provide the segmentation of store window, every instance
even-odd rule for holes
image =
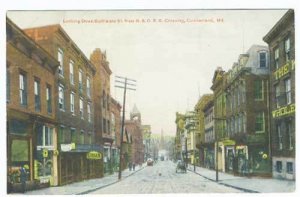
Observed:
[[[293,162],[287,162],[286,165],[287,163],[286,169],[287,167],[287,173],[292,174],[293,174],[294,170],[293,169]]]
[[[38,147],[48,147],[53,146],[53,128],[43,125],[42,126],[38,126],[37,133],[37,143]]]
[[[80,142],[78,143],[83,144],[84,144],[84,130],[81,130],[80,135],[80,139],[79,140]]]
[[[12,141],[11,152],[11,161],[16,164],[19,163],[24,163],[29,161],[29,145],[27,140],[18,140],[16,139]]]
[[[76,143],[77,141],[77,136],[76,129],[74,128],[69,129],[71,130],[71,141],[72,143]]]
[[[283,172],[282,171],[282,161],[276,161],[276,171],[279,173]]]

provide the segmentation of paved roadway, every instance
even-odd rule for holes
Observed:
[[[147,166],[146,168],[119,182],[114,184],[95,191],[89,194],[135,194],[168,193],[234,193],[242,192],[242,191],[227,187],[208,180],[192,172],[182,173],[176,173],[175,170],[176,166],[173,162],[169,161],[160,161],[153,166]]]

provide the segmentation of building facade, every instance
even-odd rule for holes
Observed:
[[[58,161],[57,148],[57,139],[56,116],[55,106],[57,99],[55,95],[56,77],[56,73],[59,63],[47,52],[33,41],[7,17],[6,22],[7,31],[6,32],[7,40],[6,45],[7,55],[6,80],[7,122],[7,159],[8,181],[11,183],[17,183],[20,179],[16,176],[20,167],[26,166],[29,172],[28,180],[32,182],[45,183],[53,185],[57,185],[58,179],[58,170],[57,165]]]
[[[109,67],[109,62],[107,61],[106,52],[103,52],[98,48],[93,51],[90,57],[92,64],[95,65],[96,71],[94,78],[94,95],[95,109],[97,109],[94,115],[95,127],[95,131],[97,142],[97,144],[103,146],[104,156],[103,155],[104,167],[104,173],[108,174],[112,173],[112,157],[111,159],[112,153],[112,146],[114,142],[114,137],[111,131],[111,107],[110,84],[110,76],[112,73]]]
[[[269,60],[268,62],[269,52],[267,46],[253,45],[245,54],[241,54],[238,59],[238,62],[233,64],[233,68],[228,71],[225,89],[226,91],[226,102],[227,100],[226,115],[227,129],[226,136],[235,142],[235,146],[226,148],[225,168],[227,172],[231,172],[238,173],[242,175],[266,175],[270,174],[270,147],[269,118]]]
[[[270,105],[272,152],[272,165],[273,177],[278,178],[295,180],[295,149],[296,151],[295,142],[295,35],[294,14],[294,10],[289,10],[275,25],[267,34],[263,39],[268,43],[270,52]]]
[[[215,71],[212,82],[211,90],[213,91],[214,105],[214,117],[215,141],[216,139],[215,146],[215,167],[219,167],[217,168],[225,173],[225,150],[230,147],[231,147],[235,144],[227,138],[226,133],[226,97],[225,93],[226,77],[226,72],[220,67],[218,67]]]
[[[93,85],[93,80],[96,70],[95,66],[89,61],[83,53],[72,40],[60,25],[51,25],[49,26],[37,27],[24,30],[28,36],[29,36],[39,44],[49,53],[58,60],[59,64],[57,71],[57,75],[56,84],[54,88],[57,101],[55,106],[58,134],[58,147],[59,151],[58,162],[58,169],[59,173],[58,184],[65,184],[86,179],[100,177],[102,176],[102,166],[101,147],[95,144],[94,121]]]
[[[204,120],[204,132],[205,130],[204,137],[204,167],[208,168],[209,169],[215,169],[215,140],[214,121],[214,111],[213,98],[212,98],[203,106]]]
[[[141,125],[141,114],[137,108],[135,104],[130,114],[130,120],[126,120],[125,123],[125,129],[132,138],[131,143],[131,162],[137,165],[138,164],[142,164],[144,161],[144,154],[143,135],[143,131]]]
[[[211,94],[205,94],[201,96],[194,108],[196,116],[196,129],[195,134],[196,142],[196,146],[199,152],[198,156],[199,158],[197,163],[201,166],[203,167],[205,163],[205,152],[207,149],[207,147],[205,145],[205,128],[204,115],[205,115],[203,111],[207,103],[213,100],[213,95]]]

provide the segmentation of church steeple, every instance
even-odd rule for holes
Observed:
[[[134,106],[131,112],[130,113],[130,120],[136,120],[140,122],[141,124],[141,114],[139,110],[138,111],[137,107],[135,103]]]

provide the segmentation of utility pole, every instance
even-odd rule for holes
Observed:
[[[119,168],[119,172],[118,177],[119,181],[121,179],[122,165],[122,153],[123,135],[124,131],[125,117],[125,111],[126,95],[126,91],[127,89],[136,91],[134,90],[137,90],[131,87],[136,87],[136,80],[130,79],[126,77],[115,76],[119,79],[116,79],[115,82],[121,84],[119,85],[115,85],[115,87],[119,88],[124,89],[123,98],[123,108],[122,119],[122,123],[120,139],[120,152],[119,159],[120,157]],[[129,80],[132,83],[128,83]],[[130,87],[127,87],[128,86]]]

